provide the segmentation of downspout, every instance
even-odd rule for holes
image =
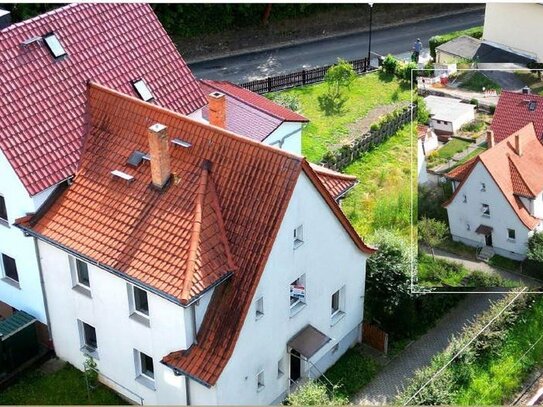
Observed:
[[[40,280],[40,286],[42,293],[45,312],[46,316],[48,333],[49,335],[49,339],[52,344],[52,324],[51,319],[49,314],[48,305],[44,283],[43,272],[41,264],[41,258],[37,238],[32,237],[34,243],[37,262]],[[54,344],[53,347],[54,350]]]
[[[192,322],[193,336],[192,340],[193,344],[197,344],[198,343],[197,338],[197,332],[196,313],[196,309],[195,311],[196,306],[200,303],[199,302],[198,300],[191,308],[191,318]]]
[[[185,382],[186,403],[187,406],[191,405],[190,389],[189,380],[190,380],[188,376],[184,376]]]

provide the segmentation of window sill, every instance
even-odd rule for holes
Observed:
[[[331,316],[331,319],[330,326],[334,326],[335,325],[341,320],[345,317],[345,312],[341,311],[339,311],[337,312]]]
[[[304,308],[305,308],[306,304],[300,301],[290,308],[290,318],[294,317],[296,315]]]
[[[1,218],[0,219],[0,225],[4,226],[8,228],[10,228],[10,225],[8,220]]]
[[[295,240],[294,242],[293,249],[295,250],[302,246],[304,243],[304,241],[300,240]]]
[[[94,359],[99,360],[99,355],[97,349],[88,347],[89,346],[83,345],[80,350],[86,355],[93,358]]]
[[[511,243],[516,243],[516,239],[514,239],[508,238],[507,241]]]
[[[78,284],[73,287],[73,289],[74,291],[89,298],[92,298],[92,295],[90,290],[91,289],[79,284]]]
[[[12,278],[5,276],[6,277],[2,277],[1,280],[15,288],[21,290],[20,283],[17,281],[12,279]]]
[[[262,317],[263,319],[264,313],[257,312],[256,315],[255,320],[260,320]]]
[[[135,311],[131,314],[130,314],[129,318],[149,328],[150,326],[150,321],[149,317],[142,314],[136,311]]]
[[[490,218],[490,215],[484,214],[481,216],[485,218]]]
[[[155,381],[152,379],[141,374],[138,376],[137,376],[135,380],[140,384],[148,388],[153,391],[156,391]]]
[[[260,391],[264,390],[265,386],[264,385],[260,385],[259,387],[258,385],[257,392],[262,392]]]

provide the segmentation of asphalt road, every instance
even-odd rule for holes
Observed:
[[[221,80],[227,80],[239,83],[271,76],[334,63],[340,57],[349,60],[364,57],[368,50],[368,33],[357,33],[329,39],[325,39],[305,44],[290,46],[273,50],[223,58],[191,64],[190,67],[195,75],[199,78]],[[419,37],[426,46],[431,36],[482,25],[484,21],[484,10],[425,20],[417,23],[382,29],[374,30],[372,36],[372,51],[382,55],[389,53],[403,57],[408,57],[414,40]]]

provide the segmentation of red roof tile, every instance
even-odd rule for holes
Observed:
[[[477,163],[481,163],[491,176],[523,224],[530,229],[534,229],[541,221],[533,216],[518,197],[534,197],[543,191],[543,179],[540,175],[543,171],[543,146],[537,138],[533,124],[530,123],[479,155],[466,163],[447,174],[448,178],[461,182],[450,199],[444,204],[445,208],[452,202],[462,187]],[[518,134],[523,155],[518,155],[515,149],[515,139]]]
[[[493,130],[496,143],[499,142],[520,129],[530,123],[534,124],[536,134],[539,139],[543,139],[543,96],[507,91],[503,91],[500,96],[491,125],[491,129]],[[529,111],[529,102],[535,102],[535,110]]]
[[[298,122],[308,122],[309,120],[303,116],[273,102],[265,97],[226,81],[221,81],[205,80],[201,81],[206,85],[247,104],[265,113],[283,121]]]
[[[361,251],[371,254],[374,250],[364,244],[308,163],[303,158],[208,125],[92,83],[89,90],[91,127],[81,165],[73,183],[45,212],[36,217],[32,231],[35,235],[97,261],[102,267],[119,271],[135,281],[166,294],[168,298],[181,300],[194,297],[224,277],[237,265],[228,282],[217,287],[198,335],[198,343],[185,351],[174,352],[164,358],[164,362],[207,384],[215,383],[230,357],[300,173],[306,174]],[[180,137],[192,144],[190,148],[170,147],[173,176],[170,186],[161,192],[150,187],[151,177],[149,163],[143,163],[137,168],[127,167],[126,161],[132,150],[148,151],[147,128],[157,122],[167,126],[169,138]],[[135,177],[131,184],[111,177],[110,172],[116,168]],[[212,166],[206,171],[206,162]],[[201,228],[195,226],[201,220]]]
[[[131,81],[142,78],[146,81],[158,105],[186,114],[201,108],[206,102],[200,87],[148,4],[90,4],[73,4],[24,22],[12,25],[0,32],[0,146],[29,193],[34,195],[74,174],[79,160],[83,136],[85,131],[86,91],[87,81],[92,80],[127,94],[136,96]],[[64,59],[55,60],[42,40],[25,47],[20,44],[33,37],[40,36],[53,31],[68,54]]]
[[[345,194],[357,184],[357,177],[337,172],[324,167],[313,164],[310,165],[330,194],[337,200],[344,196]]]

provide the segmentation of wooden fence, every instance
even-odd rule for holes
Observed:
[[[359,158],[361,154],[384,141],[389,137],[394,134],[402,127],[416,118],[417,112],[417,104],[410,104],[409,106],[402,109],[400,113],[390,120],[381,124],[378,130],[370,130],[354,140],[351,144],[342,146],[340,149],[327,153],[320,165],[336,171],[340,171],[352,162]]]
[[[270,77],[240,84],[239,86],[260,94],[271,92],[314,83],[322,82],[327,71],[332,65],[326,65],[328,66],[319,67],[287,74]],[[366,58],[361,59],[349,61],[353,66],[354,70],[359,74],[367,72],[372,70]]]
[[[387,355],[388,349],[388,334],[376,326],[368,323],[364,322],[362,326],[362,342],[379,351]]]

